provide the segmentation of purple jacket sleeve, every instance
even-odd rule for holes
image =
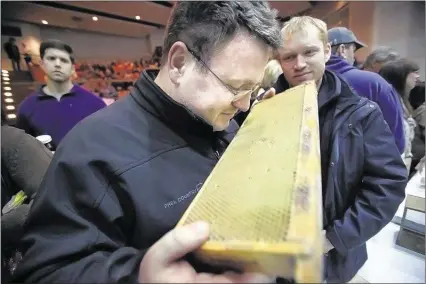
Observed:
[[[387,84],[386,85],[382,84],[383,85],[379,86],[378,95],[380,99],[376,101],[382,111],[383,116],[389,127],[395,139],[396,144],[401,155],[404,152],[405,144],[404,132],[403,127],[403,113],[402,106],[400,101],[399,96],[396,91],[393,87]]]

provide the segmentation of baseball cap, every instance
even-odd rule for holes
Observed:
[[[355,43],[357,51],[359,48],[366,47],[366,44],[363,43],[358,40],[353,32],[345,27],[336,27],[328,30],[328,40],[332,46],[338,45],[342,44]]]

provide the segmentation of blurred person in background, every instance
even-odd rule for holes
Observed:
[[[280,64],[277,60],[274,59],[269,61],[264,70],[263,80],[262,78],[260,93],[265,91],[269,89],[274,86],[278,78],[282,73],[281,65]],[[247,117],[249,113],[250,112],[239,111],[234,118],[235,121],[241,126],[244,121]],[[252,105],[255,100],[258,93],[254,94],[250,101],[250,105]]]
[[[27,47],[25,43],[23,43],[21,44],[22,48],[24,57],[24,60],[27,66],[27,69],[29,72],[32,65],[32,57],[30,53],[30,51]]]
[[[368,55],[364,63],[363,64],[363,70],[379,73],[380,70],[382,66],[388,62],[396,60],[401,58],[399,54],[394,48],[388,47],[384,46],[386,47],[381,47],[377,48],[372,52]]]
[[[283,46],[279,53],[279,59],[283,72],[274,88],[278,94],[292,87],[311,81],[315,81],[318,92],[318,115],[319,119],[323,216],[324,256],[324,277],[327,282],[335,283],[358,282],[357,273],[367,259],[366,242],[391,221],[405,195],[405,188],[408,175],[392,134],[377,104],[363,97],[358,96],[351,86],[337,74],[326,69],[326,63],[331,55],[331,46],[328,39],[327,24],[321,20],[307,16],[294,17],[284,24],[282,31]]]
[[[23,245],[26,249],[24,258],[17,270],[15,282],[124,283],[191,283],[195,282],[216,283],[271,283],[276,279],[253,273],[237,273],[210,266],[197,260],[192,253],[209,238],[210,229],[207,223],[200,222],[177,228],[175,226],[197,194],[197,190],[209,175],[239,128],[232,118],[238,110],[248,110],[251,95],[258,90],[263,76],[263,71],[271,55],[282,43],[275,11],[271,9],[266,1],[183,1],[176,2],[167,26],[161,68],[159,72],[144,71],[135,84],[132,93],[81,122],[62,141],[41,187],[28,220]],[[170,201],[179,200],[183,195],[187,198],[170,206]]]
[[[12,37],[3,45],[3,46],[6,53],[8,57],[11,61],[13,70],[16,71],[21,71],[20,64],[20,52],[18,47],[16,43],[16,39]]]
[[[104,87],[100,89],[99,94],[100,97],[104,102],[107,106],[115,102],[118,98],[118,93],[116,89],[111,85],[111,81],[110,80],[106,80]]]
[[[65,135],[79,122],[86,117],[99,110],[105,107],[105,103],[98,97],[79,86],[72,83],[72,76],[75,71],[74,66],[74,60],[72,48],[68,45],[58,40],[49,40],[41,43],[40,48],[41,66],[46,74],[47,78],[47,84],[42,86],[35,92],[26,97],[20,105],[18,110],[16,127],[23,129],[27,133],[35,137],[46,134],[51,136],[54,147],[57,147]]]
[[[405,146],[404,152],[402,157],[409,171],[411,167],[412,153],[412,144],[415,134],[416,121],[413,118],[413,109],[409,102],[409,97],[411,90],[415,87],[419,77],[419,67],[417,64],[406,59],[399,59],[387,63],[380,69],[379,74],[394,87],[398,94],[403,109]]]
[[[344,27],[336,27],[328,30],[328,39],[332,48],[332,54],[326,65],[327,69],[341,75],[357,93],[359,95],[377,103],[381,110],[384,118],[392,132],[394,136],[396,144],[401,154],[404,152],[405,144],[402,107],[399,96],[390,84],[379,75],[372,72],[360,70],[353,66],[355,59],[355,52],[361,48],[365,47],[364,43],[360,42],[352,31]]]

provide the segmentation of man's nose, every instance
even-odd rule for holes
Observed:
[[[299,55],[296,58],[296,63],[295,61],[294,69],[299,70],[304,69],[306,66],[306,62],[303,56]]]
[[[245,112],[249,110],[250,106],[250,100],[251,96],[249,95],[247,95],[233,102],[233,106],[239,110]]]
[[[60,59],[56,59],[55,62],[54,60],[55,66],[61,66],[60,63]]]

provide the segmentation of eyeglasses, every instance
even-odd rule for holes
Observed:
[[[253,88],[249,90],[239,91],[234,89],[234,88],[227,84],[215,74],[199,56],[191,49],[187,46],[187,49],[191,55],[205,67],[216,79],[234,95],[233,101],[237,101],[241,99],[246,96],[250,96],[251,97],[256,96],[261,86],[259,85],[261,84],[256,84]]]

